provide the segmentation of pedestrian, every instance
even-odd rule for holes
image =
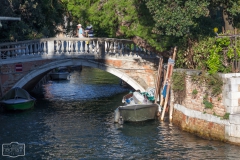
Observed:
[[[83,29],[81,24],[79,24],[77,25],[78,29],[78,36],[79,38],[83,38],[84,36],[84,29]]]

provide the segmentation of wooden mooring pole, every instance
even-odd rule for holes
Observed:
[[[172,59],[170,57],[168,61],[168,66],[166,75],[163,88],[164,90],[165,85],[167,85],[166,96],[164,102],[163,110],[161,116],[161,121],[165,120],[164,119],[164,117],[166,109],[168,103],[169,95],[171,84],[171,79],[173,71],[175,60],[176,55],[177,47],[174,47],[174,49]],[[161,104],[163,103],[162,101]]]
[[[163,63],[163,59],[161,56],[159,59],[159,63],[157,77],[155,84],[155,87],[156,89],[154,97],[155,97],[155,102],[153,103],[157,103],[159,93],[160,89],[161,79],[162,67]]]
[[[162,69],[163,63],[163,59],[161,56],[159,59],[159,64],[158,69],[157,78],[155,82],[155,87],[156,91],[155,89],[155,93],[154,97],[155,99],[154,103],[157,103],[159,97],[161,84]],[[158,116],[160,116],[161,108],[160,106],[158,109],[157,117]]]

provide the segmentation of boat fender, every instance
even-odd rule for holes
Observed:
[[[117,108],[114,112],[114,122],[117,123],[119,122],[120,115],[119,108]]]
[[[162,109],[161,105],[157,104],[158,106],[158,112],[160,112],[161,114]]]
[[[119,124],[123,124],[124,120],[123,122],[123,119],[121,115],[118,122]]]

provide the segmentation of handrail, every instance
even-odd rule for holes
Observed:
[[[9,60],[14,59],[17,60],[17,59],[25,61],[29,61],[33,58],[37,59],[62,58],[66,57],[70,58],[72,57],[76,58],[78,57],[87,56],[93,58],[101,58],[112,57],[114,56],[118,58],[123,56],[128,57],[143,57],[154,58],[158,57],[157,55],[140,47],[133,43],[133,41],[128,39],[106,38],[100,38],[96,37],[92,38],[71,38],[67,37],[63,38],[58,38],[55,37],[51,38],[44,38],[32,40],[13,42],[8,42],[0,43],[0,64],[14,63]],[[30,58],[26,58],[27,55]],[[8,60],[10,62],[5,62]]]

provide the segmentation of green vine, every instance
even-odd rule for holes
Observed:
[[[223,119],[224,119],[228,120],[229,118],[230,113],[225,113],[224,117],[223,115]]]
[[[195,74],[191,75],[191,80],[192,82],[200,87],[204,84],[205,84],[208,89],[209,93],[210,91],[211,96],[216,96],[221,94],[222,93],[222,89],[223,83],[222,78],[217,74],[210,74],[203,72],[199,73],[201,74]]]
[[[186,73],[184,72],[174,72],[172,78],[172,89],[174,93],[174,96],[175,102],[181,104],[184,99],[185,99],[186,95],[186,80],[185,82],[186,77]]]

